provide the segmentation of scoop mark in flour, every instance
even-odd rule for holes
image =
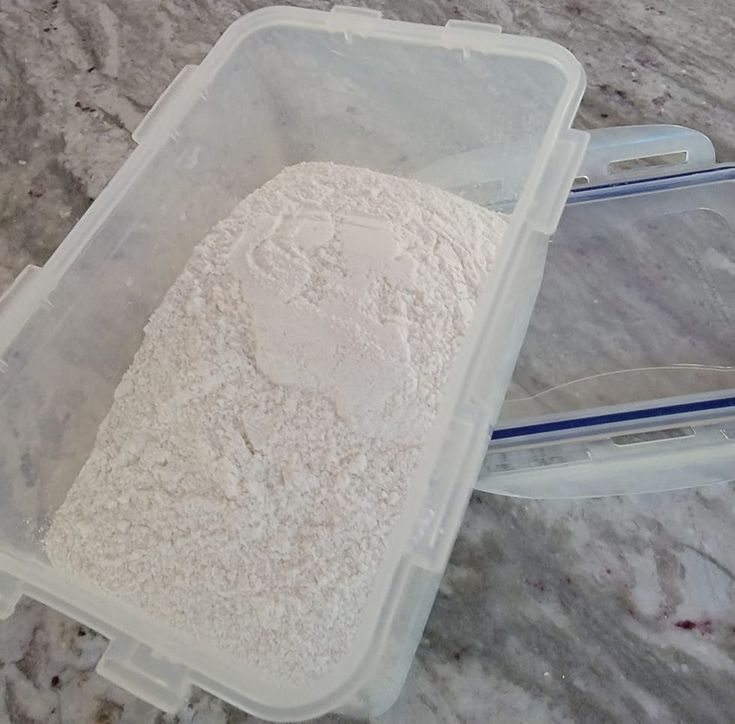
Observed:
[[[229,256],[228,270],[242,282],[254,326],[257,368],[276,384],[309,389],[326,395],[335,405],[338,415],[368,434],[384,425],[399,427],[403,411],[389,400],[402,385],[416,385],[408,342],[408,325],[405,315],[392,319],[382,319],[355,304],[355,299],[381,294],[383,289],[415,289],[417,264],[409,248],[419,241],[404,237],[400,245],[390,221],[361,215],[330,215],[317,210],[296,216],[262,216],[238,238]]]

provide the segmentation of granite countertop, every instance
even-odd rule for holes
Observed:
[[[733,722],[735,709],[735,492],[730,484],[679,493],[579,501],[529,501],[474,494],[407,685],[396,707],[377,721],[387,724],[466,722],[509,724],[607,722]],[[134,148],[130,133],[180,67],[200,61],[223,30],[241,13],[269,3],[228,0],[167,0],[153,4],[123,0],[2,0],[0,16],[0,292],[29,263],[42,264]],[[731,52],[735,18],[728,0],[683,3],[587,0],[466,0],[377,0],[351,3],[380,9],[385,16],[434,23],[460,18],[498,23],[508,32],[547,37],[569,47],[585,66],[589,83],[576,125],[583,128],[649,122],[678,123],[699,129],[713,138],[720,160],[735,160],[735,68]],[[35,602],[24,600],[0,628],[0,723],[37,723],[242,722],[255,720],[199,691],[175,718],[164,715],[93,673],[105,639]],[[327,9],[332,3],[307,0],[298,4]]]

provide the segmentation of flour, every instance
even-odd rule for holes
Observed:
[[[287,168],[244,201],[202,241],[148,323],[143,343],[120,383],[89,458],[53,520],[47,539],[48,556],[55,566],[90,581],[193,636],[212,651],[224,651],[280,678],[303,683],[329,670],[347,649],[399,514],[450,369],[506,225],[501,216],[433,187],[360,169],[324,163],[309,163]]]

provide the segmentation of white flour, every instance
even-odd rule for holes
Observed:
[[[438,189],[366,170],[324,163],[309,163],[288,168],[239,204],[200,244],[146,327],[144,342],[119,385],[92,452],[51,525],[46,546],[53,564],[109,590],[211,646],[295,682],[305,681],[327,671],[347,649],[401,507],[455,355],[506,224],[500,216]]]

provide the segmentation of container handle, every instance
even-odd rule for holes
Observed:
[[[132,134],[133,139],[139,146],[157,132],[165,131],[170,124],[166,121],[175,118],[172,112],[176,107],[183,96],[182,90],[186,87],[191,85],[191,79],[198,65],[185,65],[166,88],[140,122]]]
[[[139,698],[168,713],[174,713],[182,706],[190,695],[189,674],[184,667],[156,656],[149,648],[126,637],[112,638],[96,667],[96,671],[106,679],[132,693]]]
[[[41,267],[33,265],[27,265],[18,275],[7,290],[0,296],[0,372],[2,372],[4,364],[2,356],[19,332],[30,318],[39,308],[39,302],[47,292],[47,288],[39,284]]]
[[[21,581],[9,574],[0,571],[0,621],[7,619],[13,614],[23,592]]]
[[[621,181],[666,175],[709,167],[715,163],[715,151],[711,140],[703,133],[683,126],[660,124],[651,124],[594,129],[590,131],[590,142],[575,182],[575,187],[602,185]]]

